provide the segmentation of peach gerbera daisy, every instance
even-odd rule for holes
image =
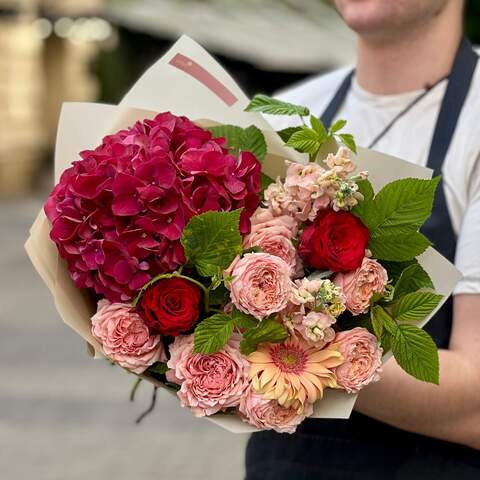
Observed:
[[[312,403],[322,398],[324,387],[336,388],[336,377],[331,369],[341,365],[343,360],[336,344],[332,344],[320,349],[300,338],[291,337],[281,344],[262,344],[257,350],[247,357],[251,365],[249,374],[252,388],[266,399],[277,400],[279,404],[287,408],[293,407],[302,413],[305,402]]]

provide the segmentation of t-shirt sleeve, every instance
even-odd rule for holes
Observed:
[[[456,294],[480,294],[480,154],[476,160],[475,166],[471,173],[468,191],[468,199],[457,241],[457,246],[455,262],[458,269],[462,272],[463,276],[462,280],[458,283],[453,293]]]

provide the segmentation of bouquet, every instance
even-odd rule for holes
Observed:
[[[225,425],[244,422],[250,427],[291,433],[308,416],[349,416],[356,394],[365,386],[380,379],[382,363],[391,351],[403,370],[421,380],[438,384],[438,353],[434,342],[421,327],[450,292],[456,277],[448,270],[449,285],[439,293],[419,258],[431,245],[419,230],[430,213],[439,178],[402,178],[386,183],[376,191],[369,179],[376,173],[357,168],[367,151],[358,151],[352,135],[344,133],[345,121],[337,121],[328,129],[304,107],[257,95],[241,109],[258,118],[262,114],[299,116],[299,125],[275,133],[250,125],[220,123],[218,116],[207,121],[181,115],[128,110],[124,123],[133,115],[136,121],[106,135],[96,147],[82,151],[60,177],[33,229],[26,251],[54,293],[60,312],[93,347],[96,352],[138,377],[134,390],[142,379],[176,394],[182,406]],[[50,238],[49,254],[34,248],[35,238],[47,234]],[[46,257],[58,253],[60,259],[52,281]],[[328,413],[321,407],[330,398]]]

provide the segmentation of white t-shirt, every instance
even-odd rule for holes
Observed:
[[[464,276],[453,293],[480,293],[480,66],[478,66],[455,132],[442,172],[447,203],[454,230],[457,235],[457,249],[455,263]],[[438,113],[447,83],[446,79],[435,87],[405,115],[401,118],[375,146],[375,150],[398,157],[419,165],[425,166]],[[392,119],[422,92],[417,91],[396,95],[374,95],[361,88],[353,77],[352,87],[335,119],[344,119],[348,121],[345,131],[353,134],[358,145],[367,147]],[[307,106],[315,116],[321,115],[351,67],[320,76],[316,76],[279,93],[276,97],[289,102]],[[280,117],[268,116],[268,121],[277,129],[298,124],[298,119],[291,117]]]

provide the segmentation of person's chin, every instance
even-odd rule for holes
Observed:
[[[384,0],[336,0],[336,4],[337,10],[345,22],[351,29],[360,34],[371,34],[380,33],[390,27],[388,26],[395,23],[397,15],[395,15],[395,5]]]

